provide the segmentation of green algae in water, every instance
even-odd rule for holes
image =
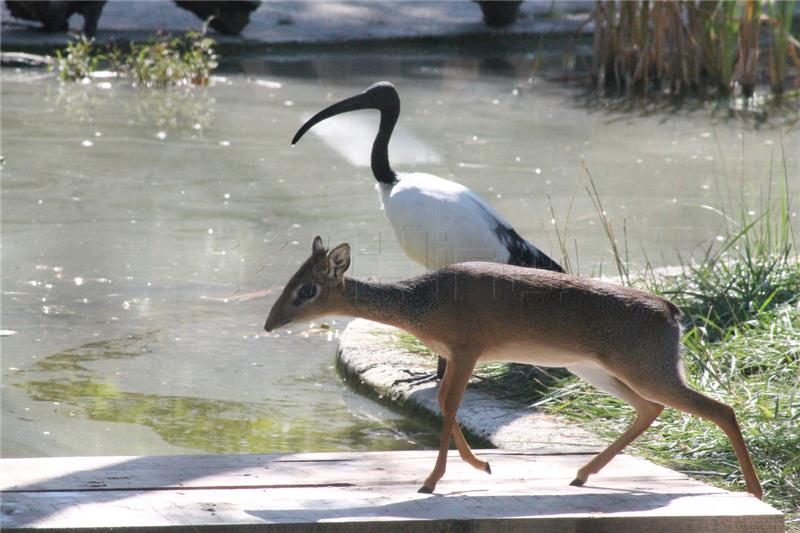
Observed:
[[[96,422],[132,424],[148,427],[167,443],[175,446],[211,453],[249,453],[294,452],[301,450],[329,451],[378,449],[397,450],[422,445],[433,448],[436,444],[435,436],[426,425],[404,419],[380,421],[366,417],[357,418],[339,406],[315,405],[305,416],[298,416],[293,402],[246,402],[178,395],[166,395],[124,391],[117,385],[99,377],[91,368],[91,363],[106,360],[129,360],[153,352],[148,344],[158,342],[156,331],[122,338],[90,342],[52,355],[35,363],[31,370],[21,372],[52,375],[50,379],[33,379],[17,384],[35,401],[53,403],[69,410],[72,415]]]
[[[59,380],[31,380],[20,385],[36,401],[61,402],[70,407],[82,417],[93,421],[135,424],[149,427],[165,441],[173,445],[213,453],[249,453],[290,452],[309,449],[324,451],[374,449],[377,445],[386,450],[407,449],[408,444],[398,438],[398,434],[419,431],[419,424],[402,421],[395,425],[387,423],[377,429],[374,421],[364,420],[345,425],[342,429],[330,428],[331,412],[319,412],[308,418],[293,418],[290,422],[276,413],[276,408],[264,404],[217,400],[186,396],[171,396],[126,392],[113,385],[89,379]]]

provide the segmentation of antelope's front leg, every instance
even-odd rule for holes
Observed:
[[[451,357],[447,365],[444,379],[442,380],[440,393],[443,424],[440,439],[439,453],[434,468],[421,487],[418,492],[423,493],[432,493],[437,483],[445,473],[447,457],[450,441],[455,429],[457,410],[469,379],[476,363],[476,359],[463,357]]]
[[[462,459],[463,460],[478,470],[491,474],[491,469],[488,462],[480,459],[474,454],[466,440],[459,426],[457,417],[452,426],[452,437],[454,441]],[[438,394],[438,404],[440,408],[440,412],[444,412],[445,391],[446,391],[452,378],[452,372],[448,372],[445,368]],[[443,362],[446,359],[440,358]]]

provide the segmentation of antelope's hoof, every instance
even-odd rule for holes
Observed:
[[[426,494],[432,494],[433,492],[433,488],[428,487],[424,485],[416,492]]]
[[[489,462],[486,462],[484,469],[484,470],[486,473],[491,475],[492,473],[492,471]]]
[[[571,481],[569,485],[574,486],[583,486],[585,482],[586,481],[579,478],[576,478],[572,481]]]

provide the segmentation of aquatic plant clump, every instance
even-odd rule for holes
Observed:
[[[197,32],[188,32],[185,37],[177,37],[167,40],[152,40],[146,43],[131,45],[131,52],[123,66],[123,70],[140,85],[150,87],[160,87],[185,84],[204,85],[208,83],[211,73],[218,65],[214,45],[214,40]]]
[[[63,81],[79,81],[90,77],[92,73],[98,70],[101,61],[103,57],[94,51],[94,40],[81,35],[70,42],[64,51],[56,50],[55,55],[55,62],[50,63],[50,68],[58,70],[59,78]]]
[[[794,67],[794,79],[796,85],[800,68],[800,42],[792,33],[793,17],[796,0],[776,1],[748,0],[713,0],[698,2],[687,0],[665,2],[600,0],[596,4],[593,19],[595,26],[593,49],[592,78],[595,84],[615,92],[650,94],[664,93],[677,95],[711,92],[724,97],[739,87],[745,97],[753,96],[757,82],[767,82],[775,95],[784,94],[791,76],[790,67]]]
[[[114,71],[117,75],[131,79],[135,85],[145,87],[163,87],[208,84],[212,72],[218,65],[218,57],[215,50],[215,41],[200,32],[187,32],[184,36],[174,37],[163,36],[154,38],[144,43],[131,43],[129,49],[125,51],[114,45],[109,45],[102,50],[95,46],[94,41],[83,36],[77,37],[69,43],[64,51],[56,51],[56,58],[51,68],[57,70],[59,77],[62,81],[81,81],[89,78],[102,67]]]

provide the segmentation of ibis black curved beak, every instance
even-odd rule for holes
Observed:
[[[308,130],[321,121],[339,114],[364,109],[374,109],[383,112],[394,112],[395,118],[399,113],[399,97],[394,86],[388,82],[377,82],[360,94],[350,97],[331,105],[316,114],[303,124],[292,139],[292,145],[296,144]]]
[[[351,97],[336,103],[324,109],[316,114],[303,124],[301,128],[297,131],[292,140],[292,145],[296,144],[308,130],[318,123],[333,116],[344,113],[357,110],[374,108],[365,92],[361,94]]]
[[[361,93],[338,102],[322,110],[305,122],[292,139],[292,145],[296,144],[308,130],[321,121],[339,114],[351,111],[366,109],[375,109],[380,111],[381,116],[378,133],[373,144],[371,156],[371,168],[377,181],[384,184],[391,185],[397,182],[395,173],[390,167],[388,157],[388,145],[393,130],[399,116],[400,106],[399,96],[394,86],[388,82],[378,82]]]

